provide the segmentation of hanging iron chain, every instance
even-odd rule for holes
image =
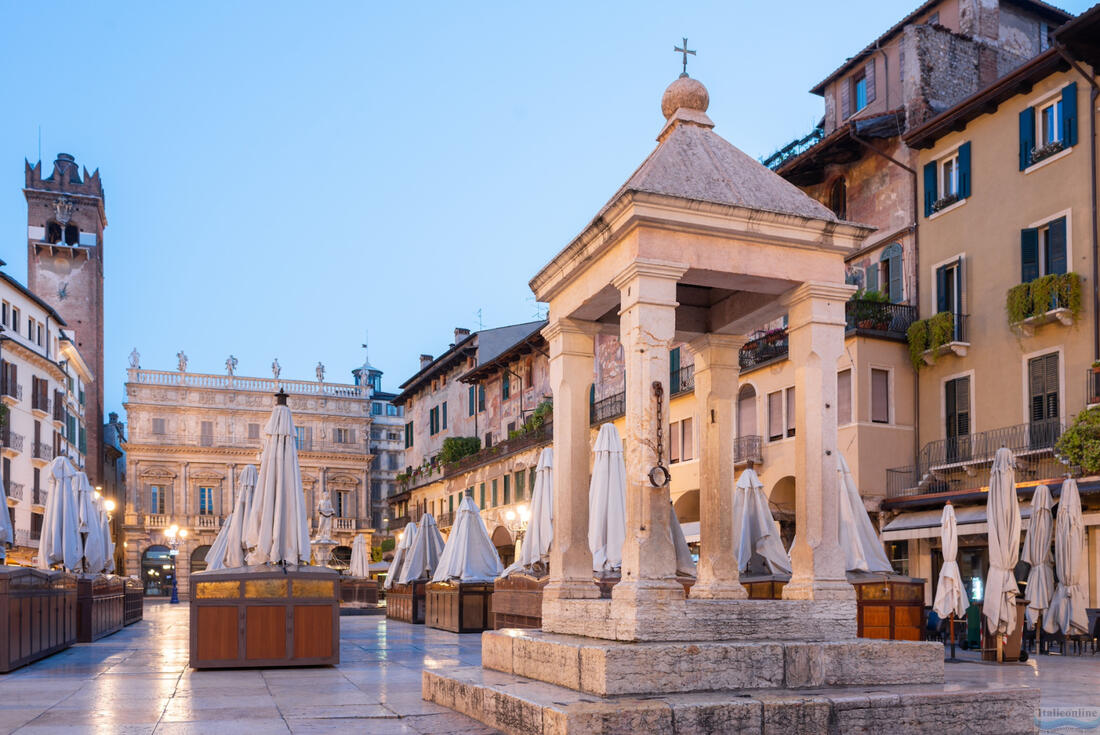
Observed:
[[[656,446],[657,464],[648,472],[651,485],[656,488],[663,488],[670,482],[670,474],[668,470],[663,464],[663,396],[664,392],[663,385],[660,381],[654,381],[653,390],[656,401]]]

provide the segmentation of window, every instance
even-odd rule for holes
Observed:
[[[485,397],[486,397],[484,385],[478,385],[478,411],[481,412],[485,411]]]
[[[768,435],[769,441],[776,441],[783,438],[785,429],[784,423],[783,400],[783,395],[782,391],[777,391],[768,394]]]
[[[446,430],[448,426],[448,406],[446,401],[443,401],[441,408],[441,430]]]
[[[950,153],[935,161],[927,163],[924,168],[924,204],[925,216],[928,217],[958,201],[969,197],[971,193],[971,144],[966,142]]]
[[[260,437],[260,423],[249,423],[247,426],[247,434],[249,440],[258,440]]]
[[[493,436],[491,432],[486,432],[484,440],[484,447],[487,448],[493,446]]]
[[[34,342],[35,338],[35,329],[36,325],[34,319],[29,317],[27,321],[28,330],[28,334],[27,336],[29,341]]]
[[[477,409],[477,386],[471,385],[468,389],[468,416],[474,416]]]
[[[435,435],[441,430],[440,425],[440,407],[438,406],[429,410],[429,431],[430,435]]]
[[[200,429],[200,442],[201,446],[212,446],[214,442],[214,436],[213,421],[202,421]]]
[[[43,328],[40,323],[37,327],[37,339],[36,341],[39,346],[43,346]]]
[[[511,502],[511,477],[508,473],[503,476],[503,504],[508,506]]]
[[[871,368],[871,422],[876,423],[890,423],[889,393],[889,370]]]
[[[353,517],[354,511],[350,503],[350,493],[338,491],[333,492],[334,507],[337,517],[344,518]]]
[[[32,510],[31,517],[31,522],[30,535],[32,539],[36,540],[41,538],[43,522],[43,515]]]
[[[372,402],[371,411],[373,415],[379,416],[383,414],[383,404],[380,402]]]
[[[846,206],[847,202],[846,181],[843,177],[838,177],[831,186],[829,192],[829,207],[839,219],[844,220],[847,218]]]
[[[214,511],[214,488],[210,487],[199,487],[199,515],[213,515]]]
[[[838,412],[837,419],[838,425],[844,425],[852,423],[852,372],[849,368],[837,373],[837,400]]]
[[[355,442],[355,430],[348,428],[336,428],[334,431],[334,441],[337,443],[350,444]]]
[[[502,400],[509,400],[511,392],[510,387],[510,376],[504,375],[501,381],[501,390]]]
[[[0,307],[0,320],[4,324],[8,324],[10,306],[8,302],[4,301]]]
[[[311,450],[312,431],[312,427],[295,427],[296,437],[296,448],[300,451],[307,451]]]
[[[536,471],[536,467],[532,467],[528,470],[529,474],[528,481],[529,479],[528,485],[531,489],[532,496],[533,495],[535,483]]]
[[[1035,228],[1028,228],[1021,231],[1021,272],[1022,282],[1026,283],[1045,275],[1067,273],[1067,240],[1066,217],[1061,217]]]
[[[846,79],[840,86],[840,101],[843,118],[846,119],[876,100],[875,64],[873,59],[865,64],[862,69]]]
[[[962,259],[938,267],[935,272],[937,312],[949,312],[955,315],[953,341],[963,341],[964,334],[961,316],[961,306],[963,291]]]
[[[525,482],[526,476],[524,470],[514,472],[515,498],[517,502],[524,500],[525,488]]]
[[[795,387],[786,388],[786,436],[791,437],[795,436]]]
[[[154,514],[165,514],[165,489],[160,486],[150,486],[150,512]]]
[[[14,332],[18,333],[20,326],[20,313],[19,309],[13,307],[11,311],[11,327]]]
[[[693,448],[693,419],[686,418],[681,421],[675,422],[670,425],[670,464],[683,461],[688,461],[694,459]]]
[[[855,110],[858,111],[867,105],[867,80],[865,74],[861,73],[855,76],[852,81],[854,101],[855,101]]]
[[[891,303],[899,303],[904,300],[903,289],[902,256],[902,249],[900,243],[890,243],[883,251],[880,257],[881,271],[881,289],[888,297]],[[879,290],[877,283],[875,290]]]
[[[152,418],[152,433],[156,435],[162,435],[166,434],[166,420],[163,418]]]
[[[494,478],[491,482],[491,504],[494,508],[498,505],[498,480]]]
[[[1019,115],[1019,170],[1023,170],[1058,152],[1076,144],[1078,131],[1077,108],[1077,88],[1075,82],[1062,88],[1059,94],[1021,111]]]
[[[754,387],[746,384],[741,387],[738,392],[737,417],[737,437],[757,436],[756,393]]]
[[[946,424],[945,428],[947,456],[948,461],[958,461],[967,457],[969,453],[967,440],[970,433],[970,380],[968,376],[949,380],[945,382],[945,414]]]
[[[483,510],[486,508],[486,486],[483,481],[479,486],[480,501],[479,504],[480,509]]]
[[[1051,353],[1028,361],[1029,397],[1029,419],[1033,424],[1059,418],[1059,353]]]

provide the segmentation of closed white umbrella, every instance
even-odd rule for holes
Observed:
[[[611,422],[600,426],[595,445],[595,456],[589,492],[589,525],[588,540],[593,559],[593,570],[598,573],[609,573],[622,567],[622,547],[625,540],[626,527],[625,512],[625,466],[622,443],[617,430]]]
[[[695,577],[697,572],[695,563],[681,526],[672,504],[670,502],[670,517],[669,532],[675,552],[677,574]]]
[[[417,532],[417,525],[413,522],[409,522],[406,526],[398,541],[395,551],[383,589],[391,589],[393,585],[401,573],[408,550],[415,541]]]
[[[106,565],[107,549],[99,510],[94,494],[95,492],[84,472],[77,472],[73,480],[78,502],[78,529],[83,542],[83,564],[82,571],[93,574],[101,573]]]
[[[1021,519],[1015,483],[1014,459],[1010,450],[1003,447],[997,450],[991,470],[986,512],[988,529],[989,559],[989,568],[985,584],[985,597],[982,610],[990,633],[1005,633],[1014,630],[1016,623],[1016,598],[1018,591],[1014,570],[1019,558]]]
[[[111,574],[115,572],[115,560],[114,560],[116,545],[112,537],[110,521],[105,505],[105,499],[101,496],[96,499],[102,529],[102,533],[106,554],[105,563],[103,569],[104,573]]]
[[[80,570],[83,550],[80,536],[77,495],[73,483],[76,470],[67,456],[58,456],[47,467],[48,480],[50,485],[43,518],[38,557],[39,568],[48,569],[51,565],[60,563],[67,570]]]
[[[1087,634],[1088,626],[1086,607],[1087,587],[1082,584],[1086,566],[1083,562],[1084,529],[1079,491],[1076,481],[1068,477],[1063,483],[1059,501],[1055,529],[1054,551],[1058,580],[1043,627],[1049,633],[1060,631],[1066,635]]]
[[[838,472],[841,489],[839,515],[840,520],[839,541],[846,558],[846,571],[893,572],[893,567],[886,555],[882,544],[876,532],[861,498],[848,465],[842,453],[837,451]]]
[[[14,532],[9,513],[3,512],[0,516],[0,564],[6,559],[6,549],[5,544],[14,544]],[[0,476],[0,509],[7,509],[5,484],[9,481],[7,477]]]
[[[348,573],[350,577],[365,578],[369,576],[370,568],[370,561],[365,537],[361,534],[357,534],[353,542],[351,552],[351,556]]]
[[[791,573],[791,562],[778,534],[778,530],[763,490],[763,485],[754,469],[750,467],[743,471],[734,489],[733,508],[733,549],[737,559],[739,571],[746,571],[754,554],[762,559],[770,574]]]
[[[251,514],[246,529],[245,540],[251,550],[248,556],[248,564],[308,564],[311,556],[308,513],[306,508],[295,441],[295,431],[292,414],[286,404],[287,394],[280,392],[276,397],[277,402],[265,427],[265,436]]]
[[[205,558],[208,570],[243,567],[246,561],[245,527],[250,517],[253,495],[257,481],[258,473],[254,465],[248,464],[242,470],[238,479],[239,490],[234,509],[225,520],[220,531]]]
[[[944,561],[939,576],[933,610],[942,618],[965,616],[968,602],[957,561],[958,542],[956,517],[952,505],[948,502],[944,508],[941,520],[941,537],[943,557]]]
[[[523,541],[515,562],[504,571],[503,576],[519,571],[528,570],[536,563],[548,561],[550,544],[553,538],[552,519],[552,460],[553,452],[552,447],[545,447],[540,454],[536,469],[532,493],[530,518]]]
[[[226,562],[226,557],[229,544],[230,525],[233,521],[238,511],[234,511],[226,520],[211,546],[204,557],[207,570],[215,570],[224,569],[229,566]]]
[[[437,567],[444,548],[444,543],[433,515],[429,513],[425,513],[418,522],[417,531],[414,541],[406,553],[398,582],[407,584],[430,575]]]
[[[1049,487],[1045,484],[1037,487],[1032,498],[1029,525],[1025,538],[1021,560],[1030,565],[1026,591],[1028,602],[1025,615],[1029,624],[1034,626],[1039,617],[1049,606],[1054,586],[1051,555],[1052,551],[1053,520],[1051,511],[1052,501]]]
[[[432,578],[432,582],[491,582],[501,574],[503,567],[498,553],[490,538],[486,527],[472,498],[465,496],[461,502],[450,534],[436,570]]]

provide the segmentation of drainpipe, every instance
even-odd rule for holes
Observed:
[[[1100,96],[1100,88],[1092,75],[1086,73],[1076,60],[1070,56],[1063,44],[1055,42],[1054,46],[1063,59],[1082,76],[1091,87],[1089,110],[1089,117],[1091,205],[1092,272],[1093,286],[1093,324],[1094,360],[1100,360],[1100,284],[1098,280],[1100,276],[1100,245],[1098,245],[1098,230],[1100,226],[1098,222],[1097,125],[1097,101]]]
[[[849,137],[873,153],[887,160],[910,174],[912,181],[912,194],[911,198],[914,272],[914,287],[913,300],[919,316],[919,295],[920,275],[919,242],[918,186],[919,182],[917,170],[881,151],[857,135],[850,126],[849,131]],[[919,372],[914,378],[914,476],[916,480],[920,481],[918,461],[920,454],[920,435],[919,431],[920,411]],[[1096,266],[1096,258],[1094,257],[1094,269]]]

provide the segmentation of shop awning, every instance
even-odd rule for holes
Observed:
[[[882,541],[893,541],[923,538],[939,538],[942,509],[905,512],[900,514],[884,526],[881,535]],[[984,506],[955,507],[959,535],[986,534],[988,531]],[[1084,525],[1100,525],[1100,512],[1084,513]],[[1021,503],[1022,528],[1026,530],[1031,511],[1030,504]]]

